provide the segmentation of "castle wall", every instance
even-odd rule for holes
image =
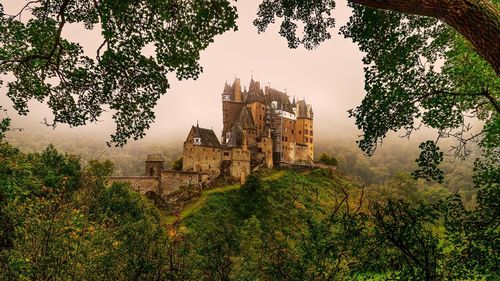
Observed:
[[[187,186],[200,186],[201,182],[200,174],[197,172],[180,171],[168,170],[163,170],[160,175],[160,192],[164,194],[168,194],[178,190],[182,187]]]
[[[156,177],[157,177],[161,174],[160,173],[164,168],[164,162],[162,161],[146,161],[145,164],[145,176]]]
[[[311,160],[309,157],[309,147],[306,145],[296,145],[295,148],[295,162],[311,162]]]
[[[154,192],[159,193],[160,180],[159,177],[137,176],[121,176],[117,177],[108,177],[108,184],[111,185],[115,182],[126,182],[130,183],[132,189],[142,194],[144,194],[150,191]]]
[[[272,138],[268,137],[263,137],[259,143],[258,142],[257,147],[261,149],[261,150],[265,155],[265,159],[266,167],[269,169],[273,168],[273,160],[272,149],[273,147]]]
[[[245,178],[250,174],[251,168],[251,163],[250,151],[246,149],[238,148],[232,148],[232,160],[230,170],[231,175],[235,180],[239,180],[243,183]]]
[[[313,141],[314,137],[313,124],[313,120],[309,118],[298,118],[296,122],[296,132],[297,132],[296,136],[297,144],[306,145],[307,145],[308,149],[308,154],[311,159],[314,159],[314,143]]]
[[[265,134],[265,127],[266,119],[265,121],[266,113],[266,106],[262,103],[258,102],[254,102],[246,106],[249,108],[253,118],[255,126],[256,126],[257,132],[259,136]]]
[[[185,142],[184,146],[183,155],[183,171],[190,171],[201,172],[211,174],[219,174],[222,157],[221,148],[200,146],[199,145],[195,145],[189,142]]]

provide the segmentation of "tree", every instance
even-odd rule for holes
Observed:
[[[350,116],[356,118],[356,125],[364,132],[358,145],[366,153],[371,156],[388,132],[403,129],[407,138],[423,125],[440,131],[434,144],[422,144],[422,159],[418,163],[429,168],[420,170],[419,176],[441,180],[437,169],[441,156],[437,145],[439,138],[452,137],[458,141],[452,155],[459,158],[469,155],[468,142],[485,136],[488,131],[473,132],[468,120],[474,117],[488,124],[498,122],[500,81],[497,76],[499,72],[499,54],[500,15],[498,9],[498,1],[475,0],[437,1],[399,1],[353,0],[348,3],[354,10],[348,24],[340,29],[341,34],[352,39],[366,55],[363,60],[365,64],[365,89],[367,94],[360,106],[349,111]],[[258,17],[254,22],[261,33],[278,18],[282,18],[280,34],[286,38],[290,47],[294,48],[302,44],[307,48],[313,48],[330,37],[328,29],[335,24],[330,12],[335,5],[333,0],[321,2],[301,1],[272,1],[266,0],[260,6]],[[302,22],[304,27],[303,38],[297,37],[297,22]]]
[[[52,121],[45,120],[46,124],[54,126],[58,123],[65,123],[71,126],[81,126],[91,122],[96,122],[105,110],[112,109],[117,131],[111,136],[111,142],[118,146],[124,145],[129,138],[141,139],[155,117],[153,109],[161,95],[169,88],[167,73],[175,73],[178,79],[197,78],[203,69],[198,63],[200,52],[211,43],[216,35],[235,28],[236,10],[229,1],[207,0],[184,1],[128,0],[124,1],[108,0],[101,1],[45,0],[26,1],[20,12],[8,16],[0,3],[0,74],[11,74],[15,79],[7,83],[9,96],[19,114],[25,115],[29,112],[28,101],[35,100],[46,102],[55,117]],[[61,34],[68,24],[83,24],[86,29],[101,28],[102,43],[95,53],[95,59],[85,55],[81,45],[63,38]],[[141,51],[154,45],[154,55],[147,56]],[[21,22],[21,15],[29,13],[29,20]],[[0,133],[5,125],[2,121],[0,125]]]
[[[183,158],[181,157],[179,158],[172,163],[172,169],[174,170],[181,171],[183,167]]]
[[[338,163],[336,158],[325,153],[323,153],[320,155],[319,162],[321,163],[329,165],[335,165],[335,167]]]

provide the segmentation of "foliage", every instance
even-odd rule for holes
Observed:
[[[289,48],[297,48],[300,44],[304,45],[307,49],[312,49],[316,47],[322,42],[332,37],[327,29],[334,27],[335,22],[334,18],[330,16],[332,11],[335,7],[335,1],[331,0],[323,1],[316,1],[314,4],[307,1],[291,1],[281,0],[275,1],[265,0],[259,5],[259,9],[257,14],[258,18],[254,20],[254,24],[258,29],[259,32],[264,32],[270,24],[275,23],[275,17],[282,19],[280,26],[280,35],[287,38]],[[304,35],[301,39],[296,35],[298,26],[297,22],[304,22],[303,31]]]
[[[365,186],[354,178],[318,169],[301,173],[283,170],[267,176],[252,173],[241,188],[211,193],[203,204],[181,222],[177,221],[166,227],[159,211],[143,196],[134,192],[125,184],[106,185],[106,177],[112,173],[113,165],[108,161],[91,161],[83,168],[78,157],[60,154],[50,146],[41,153],[25,154],[3,141],[0,146],[0,230],[0,280],[24,279],[129,280],[350,280],[358,278],[372,279],[382,276],[389,278],[429,280],[465,278],[496,277],[498,254],[497,231],[494,225],[483,223],[494,214],[484,215],[496,210],[482,205],[476,210],[466,210],[460,199],[449,199],[449,192],[438,186],[430,186],[424,181],[417,181],[407,174],[399,174],[385,185]]]
[[[0,280],[34,280],[49,279],[100,280],[109,278],[114,280],[151,279],[160,275],[152,269],[158,267],[162,256],[161,245],[168,243],[165,231],[161,225],[158,210],[140,195],[132,191],[128,186],[121,184],[106,186],[106,178],[112,173],[112,163],[92,161],[86,167],[82,167],[78,157],[58,153],[52,146],[41,153],[25,154],[3,142],[0,145],[0,203],[1,224],[0,239],[2,245],[0,252]]]
[[[354,11],[347,24],[341,28],[340,33],[354,41],[365,55],[363,59],[365,66],[365,88],[367,95],[359,106],[349,111],[350,117],[356,118],[356,124],[363,133],[358,143],[360,148],[368,155],[373,155],[376,149],[389,132],[403,130],[408,138],[415,130],[425,127],[436,129],[439,135],[433,146],[428,141],[422,144],[421,156],[417,161],[421,170],[414,172],[415,176],[442,181],[442,171],[437,167],[440,162],[438,140],[444,138],[454,138],[457,143],[453,150],[453,155],[461,159],[471,153],[467,146],[470,141],[476,141],[481,137],[494,138],[485,130],[473,130],[468,121],[472,118],[476,118],[486,123],[497,122],[500,109],[498,102],[500,82],[492,66],[478,55],[470,43],[440,20],[435,18],[419,16],[388,10],[375,9],[352,3],[348,4]],[[259,7],[258,18],[254,23],[259,31],[263,31],[278,18],[282,18],[280,34],[287,39],[290,47],[297,47],[301,42],[307,49],[316,46],[324,40],[330,38],[329,29],[334,23],[329,10],[334,8],[334,1],[319,2],[301,1],[265,1]],[[304,24],[303,40],[298,39],[297,24]],[[367,5],[384,6],[385,4],[375,1],[359,1]],[[499,7],[495,1],[493,10]],[[418,7],[413,11],[418,14]]]
[[[333,165],[337,166],[338,163],[336,158],[325,153],[322,153],[319,158],[318,162],[329,165]]]
[[[435,144],[435,143],[431,141],[427,141],[420,144],[421,153],[419,157],[416,161],[420,169],[414,171],[412,174],[415,178],[424,178],[430,181],[431,179],[439,182],[443,182],[443,172],[437,167],[443,160],[443,154]]]
[[[174,170],[181,171],[183,167],[183,158],[181,157],[179,158],[172,163],[172,169]]]
[[[65,123],[75,127],[97,121],[106,108],[113,110],[113,119],[116,124],[116,131],[110,138],[116,146],[123,146],[129,138],[140,139],[154,120],[153,109],[161,95],[169,88],[167,73],[175,73],[178,79],[197,79],[203,68],[197,63],[201,53],[213,40],[215,36],[235,27],[236,11],[229,1],[191,1],[187,2],[146,0],[138,1],[78,1],[60,0],[56,1],[39,0],[27,2],[22,10],[16,15],[7,15],[0,5],[0,74],[12,74],[16,79],[7,83],[9,96],[19,114],[26,115],[29,111],[28,102],[32,100],[46,101],[54,116],[54,120],[49,124]],[[68,24],[82,24],[86,29],[101,28],[102,44],[96,51],[95,59],[87,56],[79,43],[69,41],[61,35]],[[30,12],[30,19],[25,22],[21,20],[21,14]],[[148,56],[142,52],[153,47],[154,56]]]
[[[462,250],[467,241],[455,240],[464,233],[451,228],[460,225],[451,221],[444,232],[443,221],[457,216],[451,210],[460,206],[466,213],[460,200],[449,200],[450,194],[418,183],[409,175],[400,175],[394,178],[390,186],[371,186],[368,190],[342,177],[329,175],[320,169],[306,174],[287,172],[281,178],[265,180],[254,174],[239,191],[213,194],[201,209],[186,219],[185,223],[189,230],[184,238],[220,236],[222,232],[235,232],[224,234],[225,243],[234,243],[233,239],[237,238],[236,244],[211,248],[212,251],[221,251],[219,261],[211,270],[229,272],[229,280],[351,280],[357,278],[373,280],[396,278],[404,280],[434,280],[464,278],[495,277],[495,268],[491,261],[495,260],[494,242],[475,244],[480,241],[478,236],[470,237],[469,243],[486,263],[479,264],[476,254],[464,256]],[[213,257],[216,253],[197,250],[210,240],[203,239],[192,244],[196,256]],[[387,194],[387,190],[397,192],[401,189],[403,194]],[[224,256],[232,262],[224,263]],[[205,269],[203,276],[211,274]],[[413,194],[412,202],[406,201]]]

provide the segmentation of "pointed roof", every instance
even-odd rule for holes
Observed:
[[[238,120],[235,122],[241,125],[242,129],[254,129],[256,128],[255,125],[252,115],[248,107],[245,106],[240,113]]]
[[[233,90],[231,86],[227,83],[227,80],[224,86],[223,95],[233,95]]]
[[[266,87],[265,97],[266,101],[266,102],[269,106],[273,101],[277,102],[278,109],[283,109],[283,110],[288,112],[293,113],[292,106],[289,99],[288,95],[285,93],[269,87]]]
[[[298,118],[312,118],[312,106],[307,104],[305,100],[298,100],[297,103],[298,110],[297,115]]]
[[[239,123],[235,123],[231,128],[230,132],[230,136],[227,142],[227,146],[230,147],[237,147],[242,145],[242,135],[243,137],[242,131],[243,131],[242,127]]]
[[[201,137],[199,125],[198,121],[197,119],[197,123],[196,125],[194,137],[196,138],[200,138]]]
[[[198,126],[192,126],[187,138],[186,141],[187,142],[191,141],[190,136],[197,137],[201,138],[201,146],[216,147],[221,147],[221,145],[215,133],[212,129],[200,128],[198,124],[196,125]]]

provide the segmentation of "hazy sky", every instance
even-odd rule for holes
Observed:
[[[265,34],[257,34],[257,29],[252,25],[260,0],[246,0],[236,2],[238,10],[238,31],[226,33],[218,37],[202,54],[200,62],[204,70],[198,80],[178,81],[172,78],[170,91],[161,98],[155,109],[157,118],[146,138],[163,138],[183,136],[187,134],[190,126],[199,120],[201,126],[214,129],[219,136],[222,128],[221,95],[226,80],[231,84],[235,77],[242,78],[242,85],[248,85],[252,74],[255,80],[260,81],[262,86],[268,85],[279,90],[286,90],[289,95],[304,99],[313,105],[317,139],[325,136],[353,134],[355,129],[354,120],[347,118],[346,111],[360,103],[364,94],[363,85],[362,55],[352,42],[338,35],[338,28],[346,23],[351,12],[344,1],[338,1],[334,14],[338,26],[332,32],[332,39],[322,44],[316,50],[308,51],[301,47],[297,49],[288,49],[286,40],[278,34],[279,25],[272,26]],[[69,26],[62,35],[67,38],[81,43],[89,54],[94,54],[101,41],[98,30],[86,31],[77,26]],[[35,101],[31,106],[32,112],[26,117],[16,118],[14,126],[29,127],[36,126],[42,128],[40,121],[46,116],[50,117],[50,111]],[[74,133],[95,133],[110,132],[113,124],[109,114],[98,124],[92,124],[82,128],[70,129]],[[7,13],[11,13],[18,9],[26,1],[12,0],[1,0]],[[7,90],[3,87],[0,91],[0,105],[11,105],[5,94]],[[55,132],[65,131],[67,126],[60,125]],[[13,117],[14,111],[9,109],[9,114]],[[108,140],[103,136],[103,141]]]

